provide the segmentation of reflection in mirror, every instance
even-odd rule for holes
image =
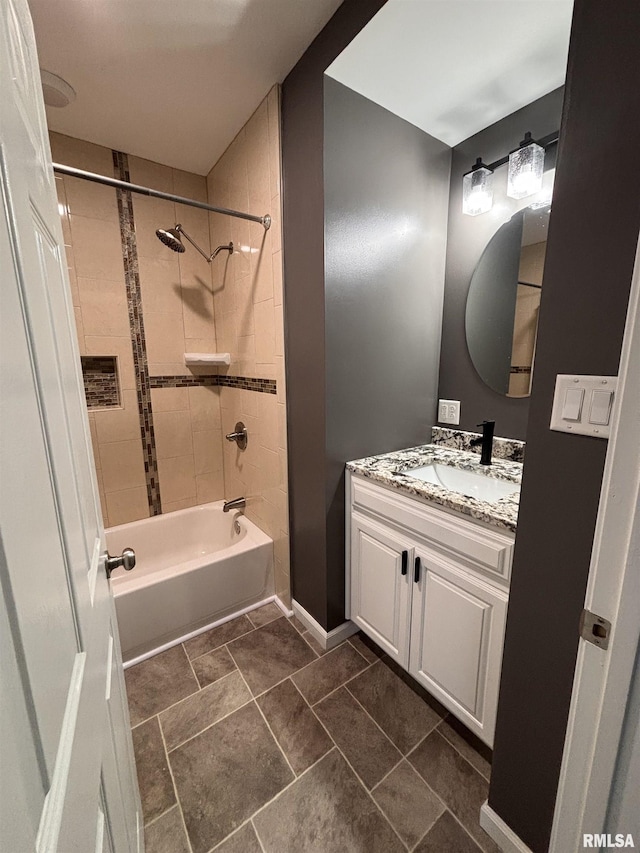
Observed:
[[[549,197],[517,212],[499,228],[486,247],[473,274],[467,299],[465,324],[468,350],[475,368],[485,383],[495,391],[510,397],[525,397],[530,394],[541,291],[550,209]]]

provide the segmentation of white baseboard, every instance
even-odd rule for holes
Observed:
[[[340,644],[341,642],[359,631],[358,625],[350,621],[346,621],[336,628],[328,632],[297,602],[293,599],[292,604],[294,614],[305,626],[311,634],[325,650],[329,650]]]
[[[274,597],[274,603],[276,604],[286,617],[290,618],[294,616],[294,611],[288,608],[284,602],[276,595]]]
[[[533,853],[530,849],[485,801],[480,810],[480,825],[504,853]]]

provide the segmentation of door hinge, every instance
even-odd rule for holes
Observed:
[[[580,636],[585,640],[595,645],[604,650],[608,648],[611,629],[611,622],[596,614],[586,609],[583,609],[580,621]]]

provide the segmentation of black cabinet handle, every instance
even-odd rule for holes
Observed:
[[[403,549],[402,554],[402,564],[401,573],[403,576],[407,575],[408,567],[408,551]]]
[[[414,565],[414,583],[418,583],[420,579],[420,574],[421,562],[420,557],[416,557]]]

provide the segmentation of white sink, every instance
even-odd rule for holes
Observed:
[[[470,471],[449,466],[438,463],[432,463],[427,465],[401,472],[417,479],[436,485],[453,492],[488,502],[496,502],[505,496],[519,494],[520,486],[516,483],[500,480]]]

